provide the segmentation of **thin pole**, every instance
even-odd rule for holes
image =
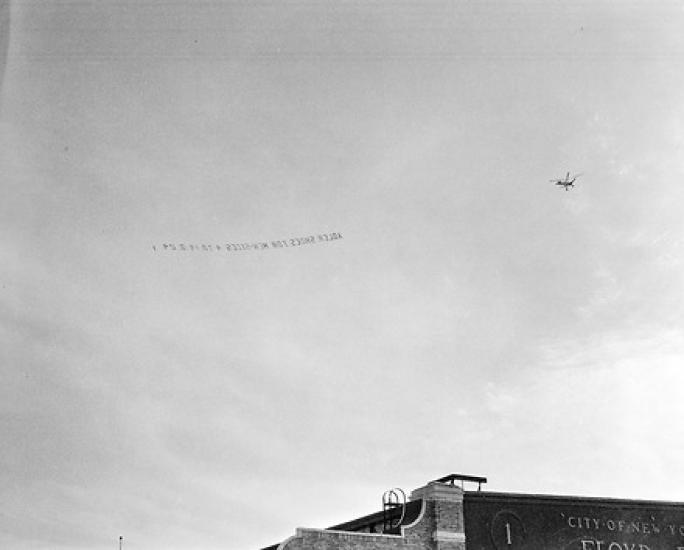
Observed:
[[[123,550],[122,549],[123,536],[119,536],[119,550]]]

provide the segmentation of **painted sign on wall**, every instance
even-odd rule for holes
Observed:
[[[466,493],[464,500],[464,511],[466,546],[468,550],[684,550],[684,504],[646,501],[529,495],[520,495],[482,492],[478,493]]]

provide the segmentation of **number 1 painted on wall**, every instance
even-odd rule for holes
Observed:
[[[511,535],[510,523],[506,522],[505,526],[506,528],[506,536],[507,544],[510,545],[512,544]]]

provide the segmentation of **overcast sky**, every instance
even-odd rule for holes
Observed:
[[[495,1],[228,1],[0,0],[0,266],[0,547],[16,549],[115,549],[122,534],[126,550],[255,549],[284,540],[299,526],[323,527],[378,510],[383,491],[396,485],[408,491],[453,471],[489,477],[488,490],[684,500],[684,4],[675,1],[583,2]],[[568,193],[548,180],[569,172],[582,174]],[[315,244],[275,248],[269,243],[312,235]],[[267,249],[226,251],[226,243],[269,242]],[[316,236],[335,232],[343,238],[326,242]]]

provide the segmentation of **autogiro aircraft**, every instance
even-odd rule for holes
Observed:
[[[549,181],[565,188],[565,191],[568,191],[569,187],[574,187],[574,181],[582,174],[577,174],[570,180],[570,172],[567,172],[565,179],[553,179]]]

